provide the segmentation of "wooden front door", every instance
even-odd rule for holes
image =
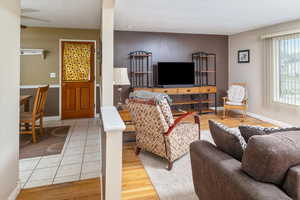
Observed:
[[[61,47],[61,57],[62,67],[61,74],[62,78],[61,85],[62,90],[61,95],[62,114],[61,119],[75,118],[89,118],[94,117],[94,72],[94,64],[95,46],[93,42],[75,42],[63,41]]]

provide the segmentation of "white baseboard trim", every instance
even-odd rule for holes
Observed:
[[[43,118],[45,119],[43,120],[48,121],[56,121],[61,119],[60,116],[47,116]],[[95,115],[95,118],[99,118],[100,116],[99,112],[98,114],[97,112]]]
[[[284,122],[272,119],[268,117],[264,116],[249,112],[247,112],[247,115],[254,118],[270,123],[280,127],[286,128],[284,127],[290,127],[293,125]]]
[[[7,200],[16,200],[16,199],[19,194],[21,190],[21,187],[20,182],[18,182],[16,187],[10,194]]]
[[[45,86],[47,84],[43,85],[21,85],[20,88],[23,89],[32,89]],[[60,85],[58,84],[52,84],[48,86],[51,88],[60,88]],[[100,87],[100,83],[99,85],[97,82],[96,87]]]
[[[45,86],[47,84],[43,85],[21,85],[20,88],[23,89],[32,89]],[[51,88],[58,88],[61,86],[57,84],[53,84],[48,86]]]
[[[60,116],[48,116],[44,117],[45,122],[46,121],[49,121],[60,120]]]
[[[251,112],[247,112],[247,115],[256,119],[270,123],[280,127],[291,127],[292,125],[281,121],[275,120],[265,116],[257,114]],[[223,110],[223,107],[217,107],[217,110]],[[241,111],[237,110],[235,111],[238,113],[242,113]],[[215,107],[210,107],[210,109],[215,109]]]
[[[223,107],[219,106],[217,107],[217,111],[222,110],[223,110]],[[215,109],[214,105],[213,107],[209,107],[209,109],[215,110]]]

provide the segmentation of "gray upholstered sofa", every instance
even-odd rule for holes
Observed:
[[[214,145],[206,141],[197,141],[191,144],[190,149],[194,186],[195,190],[200,200],[293,200],[300,200],[300,167],[299,163],[300,155],[300,131],[289,131],[291,132],[280,133],[264,136],[252,136],[249,140],[241,161],[237,160]]]

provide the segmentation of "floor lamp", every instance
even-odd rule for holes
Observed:
[[[114,85],[118,85],[118,89],[119,97],[117,107],[119,109],[123,108],[122,107],[122,90],[123,90],[122,86],[129,85],[130,85],[130,81],[129,81],[127,68],[114,68]]]

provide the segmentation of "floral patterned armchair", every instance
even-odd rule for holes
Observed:
[[[168,160],[168,170],[172,170],[173,162],[185,154],[189,151],[189,145],[194,141],[200,139],[200,117],[194,113],[188,113],[174,120],[172,114],[170,107],[166,99],[163,99],[156,103],[154,99],[147,100],[134,98],[127,101],[127,106],[134,122],[136,131],[136,154],[138,155],[141,150],[148,151]],[[185,118],[194,114],[195,123],[184,122]]]

